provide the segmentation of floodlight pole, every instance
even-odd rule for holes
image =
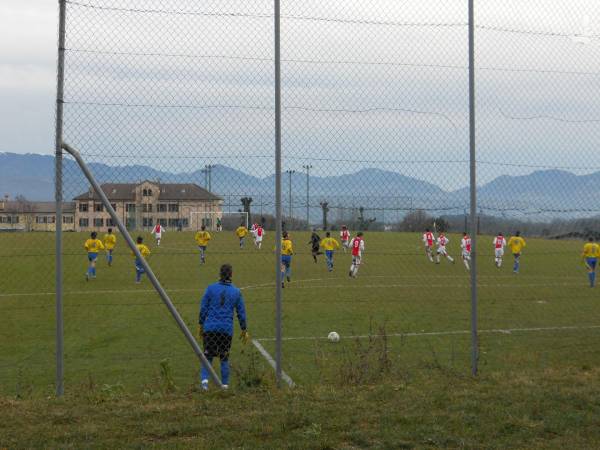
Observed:
[[[471,280],[471,367],[472,375],[477,375],[478,369],[478,336],[477,332],[478,308],[477,277],[477,200],[476,173],[476,149],[475,144],[476,140],[475,129],[475,79],[474,56],[474,0],[468,0],[468,38],[469,42],[468,46],[469,62],[469,137],[470,159],[470,223],[471,245],[471,257],[472,267],[470,272]]]
[[[64,89],[64,68],[66,25],[66,0],[59,0],[58,58],[57,65],[56,121],[55,126],[55,246],[55,290],[56,362],[56,397],[64,396],[64,328],[63,305],[63,271],[62,248],[62,218],[63,214],[62,181],[63,162],[62,157],[63,121]]]
[[[303,166],[303,167],[306,171],[306,220],[308,229],[310,230],[309,208],[310,196],[310,184],[309,186],[310,181],[309,177],[310,171],[313,167],[312,165],[308,164]]]
[[[280,39],[280,0],[274,0],[274,70],[275,92],[275,205],[276,212],[275,259],[276,284],[275,289],[275,346],[276,378],[277,386],[281,388],[282,382],[282,287],[283,275],[281,271],[282,224],[282,203],[281,180],[282,176],[281,169],[281,70]]]

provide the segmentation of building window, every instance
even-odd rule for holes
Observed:
[[[111,208],[112,206],[113,210],[117,211],[117,204],[115,203],[111,203]]]
[[[104,220],[101,218],[94,218],[93,223],[95,228],[96,227],[103,227],[104,223]]]
[[[43,224],[47,223],[47,217],[45,216],[36,216],[36,223],[39,224]]]
[[[136,220],[132,218],[128,218],[126,221],[126,228],[129,229],[135,229],[136,227]]]
[[[157,206],[157,212],[162,213],[166,213],[167,211],[167,204],[163,204],[159,203]]]
[[[19,223],[19,216],[12,216],[12,223],[15,224]]]
[[[162,219],[157,219],[157,223],[164,227],[167,227],[168,222],[167,219],[161,218]]]
[[[179,219],[168,219],[168,226],[171,228],[177,228],[179,225]]]
[[[179,204],[175,203],[176,204],[168,204],[169,212],[179,212]]]
[[[152,189],[143,189],[142,194],[145,197],[151,197],[152,195]]]
[[[115,226],[115,224],[112,219],[113,218],[107,218],[106,221],[106,226],[111,227]]]
[[[104,208],[102,203],[95,203],[94,206],[94,212],[102,212]]]
[[[142,206],[142,210],[145,214],[147,212],[151,212],[153,211],[152,204],[143,204]]]
[[[89,219],[87,218],[80,218],[79,221],[79,226],[82,228],[87,228],[89,225]]]
[[[151,217],[144,217],[143,220],[143,227],[152,227],[153,225],[153,218]]]
[[[74,217],[72,216],[63,216],[63,224],[73,224],[74,222]]]
[[[0,216],[0,223],[11,223],[11,218],[10,216],[6,216],[2,215],[4,216]]]
[[[136,208],[136,205],[133,203],[127,203],[126,206],[126,212],[135,212]]]
[[[79,203],[79,212],[88,212],[88,203]]]
[[[180,218],[180,223],[183,228],[188,228],[189,226],[189,220],[186,218],[182,218],[181,220]]]
[[[54,216],[48,216],[47,219],[47,223],[52,223],[52,224],[56,222],[56,217]]]

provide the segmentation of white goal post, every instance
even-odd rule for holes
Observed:
[[[190,228],[193,230],[200,230],[201,226],[204,225],[208,231],[217,231],[218,218],[221,222],[222,230],[233,231],[242,224],[248,229],[249,223],[248,212],[218,212],[192,211],[190,214]]]

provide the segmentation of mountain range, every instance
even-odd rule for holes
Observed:
[[[468,207],[469,187],[447,192],[435,184],[394,172],[373,168],[366,168],[354,173],[326,177],[310,176],[311,205],[326,200],[332,205],[353,206],[363,206],[368,209],[385,208],[409,209],[422,208],[434,211],[461,211]],[[541,170],[520,176],[502,175],[491,181],[478,187],[478,206],[491,213],[513,212],[517,211],[528,214],[565,214],[578,215],[598,209],[595,205],[600,204],[600,172],[580,176],[564,170]],[[54,157],[49,155],[0,153],[0,195],[23,196],[30,200],[53,200],[54,190]],[[222,165],[214,165],[211,172],[211,190],[218,195],[233,198],[232,202],[239,202],[241,196],[265,197],[270,200],[262,202],[272,205],[274,174],[259,177]],[[177,171],[160,170],[144,165],[111,166],[99,163],[90,163],[89,167],[100,182],[135,182],[146,179],[168,182],[193,182],[205,187],[206,178],[203,169],[192,171]],[[88,184],[75,162],[69,158],[64,158],[64,196],[66,201],[87,190]],[[293,204],[304,208],[306,192],[306,173],[296,172],[291,175]],[[288,203],[289,174],[283,173],[283,190],[284,202]]]

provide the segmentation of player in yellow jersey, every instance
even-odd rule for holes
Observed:
[[[244,246],[245,237],[247,236],[249,232],[245,225],[241,224],[235,231],[235,233],[239,240],[239,244],[240,248],[243,248]]]
[[[340,248],[340,243],[336,239],[331,237],[331,233],[326,231],[326,238],[322,239],[320,245],[325,251],[327,267],[329,272],[333,272],[334,262],[334,251]]]
[[[588,275],[590,287],[594,287],[595,285],[596,270],[598,258],[600,257],[600,245],[594,242],[594,238],[590,237],[587,242],[584,246],[583,250],[582,257],[586,266],[588,270]]]
[[[291,282],[291,263],[293,252],[293,245],[291,240],[287,232],[283,232],[282,238],[281,249],[281,263],[282,285],[283,289],[285,287],[284,280],[284,275],[288,282]]]
[[[203,224],[200,231],[195,234],[195,240],[197,244],[200,251],[201,264],[205,264],[206,260],[205,259],[205,255],[208,243],[211,239],[210,233],[206,231],[206,228]]]
[[[96,263],[99,251],[104,249],[104,245],[97,237],[97,233],[92,231],[90,238],[85,241],[84,246],[88,256],[88,268],[86,274],[86,281],[89,281],[90,278],[96,278]]]
[[[106,255],[109,267],[112,265],[113,257],[113,251],[116,245],[116,235],[112,233],[112,228],[108,228],[107,232],[104,236],[103,240],[104,242],[104,246],[106,250]]]
[[[526,245],[525,240],[520,236],[520,232],[516,231],[515,235],[510,238],[507,244],[509,248],[510,248],[514,258],[513,273],[518,274],[520,267],[520,258],[522,250]]]
[[[145,272],[145,270],[139,258],[132,252],[135,258],[136,279],[135,280],[136,284],[140,284],[142,276]],[[150,250],[143,242],[143,238],[139,235],[136,241],[136,246],[141,254],[145,259],[151,254]]]

